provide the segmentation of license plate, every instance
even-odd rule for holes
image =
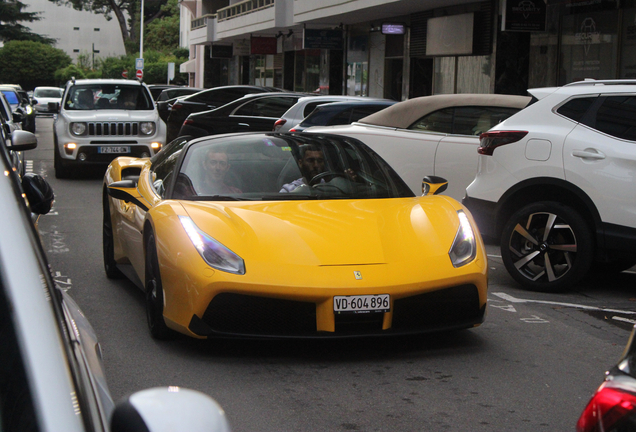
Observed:
[[[369,295],[347,296],[334,296],[334,313],[364,313],[387,312],[390,310],[390,294],[382,294],[380,295]]]
[[[128,146],[109,146],[107,147],[103,146],[98,148],[98,153],[105,154],[115,154],[126,153],[130,153],[130,147]]]

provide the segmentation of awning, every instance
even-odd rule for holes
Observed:
[[[195,73],[196,67],[196,61],[197,60],[194,59],[190,60],[180,64],[180,69],[179,69],[181,73]]]

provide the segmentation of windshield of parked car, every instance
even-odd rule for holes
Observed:
[[[77,85],[71,87],[64,103],[67,110],[150,110],[154,109],[154,102],[144,87],[136,85],[108,84],[85,84]]]
[[[33,97],[50,98],[60,98],[62,94],[62,90],[58,89],[37,89],[37,87],[34,91]]]
[[[18,104],[19,104],[19,100],[20,100],[18,95],[15,91],[11,90],[0,90],[5,96],[8,102],[13,105]]]
[[[289,200],[383,198],[410,197],[414,195],[399,176],[377,155],[364,144],[352,138],[330,135],[306,134],[252,134],[197,140],[184,149],[186,153],[175,180],[172,195],[172,199],[205,200]],[[155,169],[161,173],[161,163]]]

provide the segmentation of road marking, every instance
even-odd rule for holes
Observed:
[[[548,323],[550,322],[536,315],[531,316],[533,317],[527,318],[521,318],[520,320],[525,322],[528,323]]]
[[[33,171],[33,167],[34,165],[33,160],[25,160],[25,173],[32,173]]]
[[[618,316],[613,316],[612,319],[618,321],[625,322],[629,323],[634,324],[636,325],[636,320],[633,320],[626,318]]]
[[[517,312],[513,305],[502,305],[502,306],[490,304],[490,305],[488,306],[497,308],[510,312]]]
[[[553,305],[567,307],[589,310],[594,310],[606,312],[636,315],[636,311],[627,311],[614,309],[610,309],[591,306],[582,305],[571,303],[537,300],[522,299],[516,298],[506,293],[500,292],[491,294],[508,301],[512,303],[532,303]]]
[[[67,276],[62,275],[61,272],[58,271],[57,270],[53,276],[54,282],[57,288],[64,291],[68,291],[72,287],[72,283],[71,279]]]
[[[502,258],[501,255],[487,254],[487,257],[492,258]]]

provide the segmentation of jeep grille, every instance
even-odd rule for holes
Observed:
[[[137,136],[139,133],[139,126],[137,122],[92,122],[88,124],[88,136]]]

